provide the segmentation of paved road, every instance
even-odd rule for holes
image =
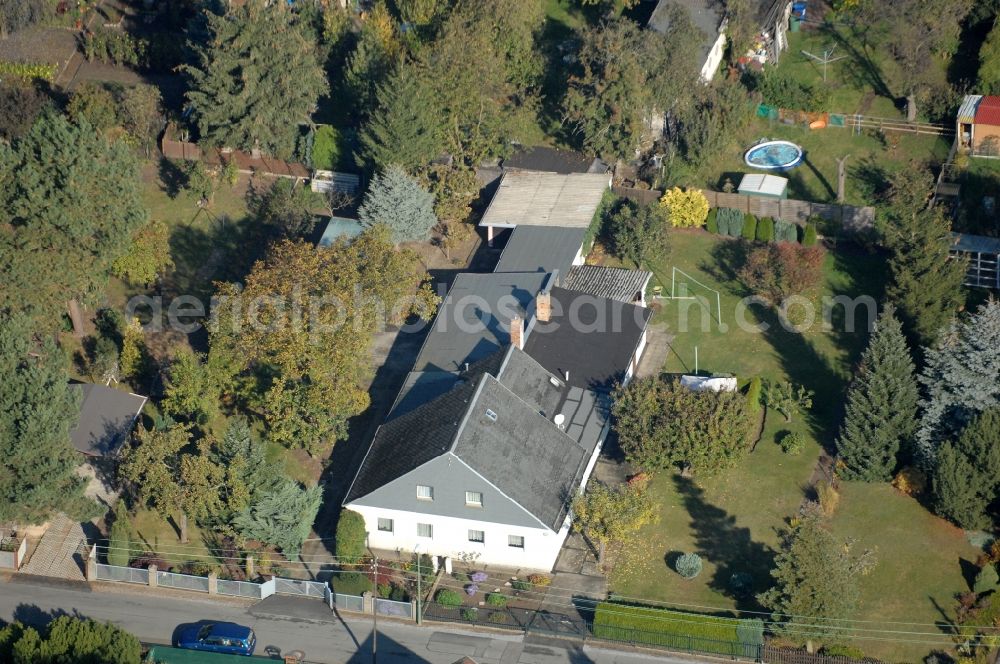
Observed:
[[[353,616],[341,622],[316,600],[276,597],[254,605],[236,601],[213,601],[197,596],[134,591],[126,586],[96,585],[17,575],[0,578],[0,621],[18,620],[39,625],[61,614],[79,615],[117,624],[149,643],[169,643],[174,628],[180,624],[204,619],[225,620],[252,626],[258,635],[258,655],[298,649],[304,651],[308,662],[338,664],[368,664],[371,660],[371,620]],[[567,641],[431,627],[382,620],[379,625],[377,648],[379,664],[450,664],[467,654],[483,664],[682,664],[696,661],[576,646]]]

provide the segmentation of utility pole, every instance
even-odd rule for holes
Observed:
[[[421,588],[421,583],[422,579],[419,549],[419,544],[414,548],[414,553],[416,560],[417,581],[416,620],[416,624],[419,625],[422,623],[421,606],[422,595]]]

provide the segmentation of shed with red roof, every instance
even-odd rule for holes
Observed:
[[[1000,157],[1000,96],[969,95],[965,97],[958,113],[957,122],[957,130],[961,148],[967,149],[972,156]]]

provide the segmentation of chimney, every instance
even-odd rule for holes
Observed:
[[[510,328],[510,337],[511,343],[519,349],[523,350],[524,344],[524,319],[520,316],[515,316],[511,319]]]
[[[536,315],[539,322],[549,322],[551,318],[551,296],[550,291],[546,289],[539,292],[536,297]]]

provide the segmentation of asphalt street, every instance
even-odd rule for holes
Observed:
[[[202,596],[165,590],[140,590],[123,585],[68,582],[19,574],[0,578],[0,620],[42,625],[57,616],[66,614],[114,622],[147,643],[168,644],[177,625],[204,620],[230,621],[253,627],[258,637],[257,655],[273,655],[294,650],[305,652],[306,661],[318,664],[367,664],[372,662],[372,618],[334,614],[319,600],[276,596],[255,604],[236,600],[215,600]],[[653,662],[684,664],[703,660],[658,656],[583,646],[575,642],[514,634],[469,631],[443,626],[421,626],[382,619],[378,625],[377,664],[451,664],[466,654],[483,664],[639,664]]]

